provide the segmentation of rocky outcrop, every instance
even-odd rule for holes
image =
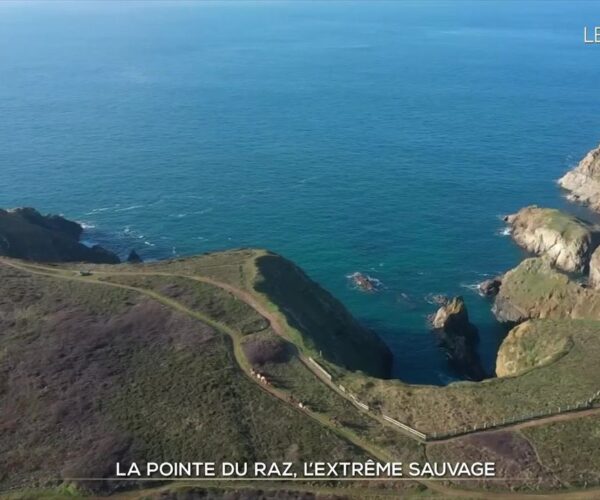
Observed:
[[[583,272],[587,270],[592,253],[600,243],[600,228],[578,218],[554,209],[542,208],[531,206],[522,209],[518,213],[505,218],[511,229],[511,233],[516,243],[528,251],[537,255],[545,257],[550,263],[558,268],[568,272]]]
[[[127,258],[127,262],[131,264],[136,264],[143,263],[143,260],[135,250],[134,248],[129,254]]]
[[[516,376],[533,369],[552,363],[568,352],[574,344],[570,334],[576,326],[570,321],[536,320],[523,323],[512,329],[503,342],[497,355],[496,366],[496,375],[499,377]]]
[[[501,278],[492,278],[494,279],[489,279],[482,282],[478,284],[477,289],[480,295],[487,297],[494,297],[499,293],[502,282]]]
[[[455,297],[439,308],[433,319],[432,325],[439,337],[442,347],[446,350],[451,365],[460,373],[473,380],[482,380],[485,376],[476,348],[479,338],[477,328],[470,322],[466,306],[462,297]]]
[[[80,225],[57,215],[43,215],[33,208],[19,208],[11,210],[0,210],[0,255],[9,257],[41,262],[80,262],[116,264],[120,262],[118,256],[98,245],[89,247],[78,242],[83,230]]]
[[[562,177],[558,182],[561,187],[569,192],[567,197],[571,201],[578,202],[587,205],[594,210],[600,212],[600,146],[588,153],[575,168]]]
[[[600,248],[597,248],[593,254],[590,260],[589,269],[589,278],[588,282],[589,286],[597,290],[600,290]]]
[[[585,287],[576,282],[571,280],[564,274],[553,268],[548,261],[542,258],[525,259],[519,266],[504,275],[502,285],[494,303],[493,312],[499,321],[509,323],[518,323],[531,319],[600,319],[600,293]]]

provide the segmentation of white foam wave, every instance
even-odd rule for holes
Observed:
[[[132,205],[127,207],[121,208],[115,208],[114,211],[117,212],[122,212],[134,210],[145,207],[143,206],[145,205]]]
[[[466,289],[470,291],[478,292],[479,290],[479,283],[462,283],[461,282],[460,287]]]
[[[496,235],[503,237],[507,237],[511,236],[512,232],[512,228],[508,227],[503,227],[505,228],[501,228],[496,231]]]

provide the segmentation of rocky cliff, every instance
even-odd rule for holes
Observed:
[[[558,182],[561,187],[569,192],[568,197],[572,201],[578,202],[587,205],[592,209],[596,211],[600,211],[600,146],[588,153],[575,168],[562,177]]]
[[[477,328],[470,322],[466,306],[462,297],[455,297],[439,308],[431,324],[439,336],[442,347],[446,350],[451,365],[459,372],[472,380],[482,380],[485,376],[476,348],[479,339]]]
[[[543,256],[553,265],[560,269],[570,272],[583,272],[587,270],[592,253],[600,243],[600,228],[578,218],[554,209],[542,208],[531,206],[522,209],[516,214],[507,216],[505,219],[510,227],[512,236],[516,243],[528,251],[537,255]]]
[[[74,262],[105,263],[114,264],[120,261],[117,255],[99,246],[89,247],[80,243],[79,239],[83,231],[82,227],[78,224],[56,215],[43,215],[33,208],[20,208],[11,210],[0,210],[0,255],[9,257],[41,262]]]
[[[541,319],[545,318],[560,319],[600,319],[600,293],[585,287],[553,268],[547,260],[540,258],[525,259],[519,266],[505,274],[500,290],[495,300],[493,311],[499,322],[518,323],[531,319]]]

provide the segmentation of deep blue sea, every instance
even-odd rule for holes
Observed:
[[[600,140],[600,47],[583,44],[583,27],[600,23],[600,4],[592,1],[452,1],[340,2],[85,2],[0,3],[0,207],[31,205],[43,211],[61,213],[88,225],[85,238],[122,251],[134,248],[147,260],[235,247],[267,247],[296,261],[314,278],[343,301],[356,317],[379,332],[395,352],[396,376],[410,382],[444,384],[455,379],[427,326],[425,317],[436,309],[426,301],[429,293],[463,294],[481,334],[481,356],[490,371],[503,333],[489,313],[490,305],[472,290],[474,283],[515,266],[523,255],[502,232],[501,215],[526,205],[567,206],[554,181]],[[385,289],[369,295],[352,289],[346,276],[358,270],[380,279]]]

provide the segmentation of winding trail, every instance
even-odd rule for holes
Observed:
[[[251,367],[242,352],[238,334],[229,327],[174,300],[149,289],[97,279],[102,277],[131,275],[144,276],[161,276],[185,279],[205,283],[229,292],[269,321],[271,327],[276,334],[291,342],[285,332],[286,328],[279,314],[270,311],[255,297],[247,291],[205,276],[190,275],[161,272],[121,271],[114,273],[103,271],[95,271],[89,276],[78,275],[76,270],[47,266],[0,257],[0,264],[33,274],[53,278],[130,290],[146,296],[202,322],[225,334],[232,342],[234,358],[242,373],[263,391],[278,399],[296,411],[311,418],[337,435],[353,444],[378,460],[386,462],[395,460],[387,452],[367,442],[352,432],[337,426],[327,418],[298,407],[285,393],[272,386],[261,383],[251,372]],[[412,481],[421,483],[444,498],[481,499],[548,499],[587,500],[593,498],[600,498],[600,488],[569,492],[531,493],[526,494],[465,490],[447,486],[443,482],[416,478]],[[501,430],[515,430],[600,414],[600,408],[592,408],[566,413],[548,416],[508,425],[500,428],[490,428],[432,441],[436,444],[464,438],[469,435],[497,432]],[[337,394],[356,406],[350,397],[339,389],[335,384],[318,371],[297,348],[296,353],[299,359],[312,374]],[[384,421],[380,416],[362,409],[363,413],[379,422],[415,439],[414,436]],[[393,496],[393,493],[381,491],[376,494],[382,497]]]
[[[191,275],[164,272],[122,271],[118,273],[112,273],[104,271],[94,271],[93,276],[157,276],[186,279],[211,285],[229,292],[254,310],[260,315],[268,320],[274,332],[286,340],[292,342],[285,332],[286,328],[279,314],[268,310],[257,298],[250,293],[234,286],[205,276]],[[147,295],[206,322],[217,328],[227,330],[227,334],[235,338],[236,334],[228,327],[211,319],[204,315],[188,308],[174,300],[147,289],[89,278],[76,276],[75,271],[0,258],[0,261],[17,269],[48,276],[61,277],[94,283],[99,283],[134,290]],[[560,421],[568,421],[586,416],[600,414],[600,407],[571,410],[567,412],[540,417],[532,417],[531,419],[495,427],[477,430],[454,436],[428,440],[428,442],[442,443],[463,438],[470,435],[484,434],[504,430],[516,430],[524,428],[538,426]],[[296,354],[305,367],[337,394],[356,406],[351,398],[328,379],[310,362],[307,357],[297,350]],[[372,412],[361,410],[367,415],[409,437],[416,439],[414,435],[390,424]]]

